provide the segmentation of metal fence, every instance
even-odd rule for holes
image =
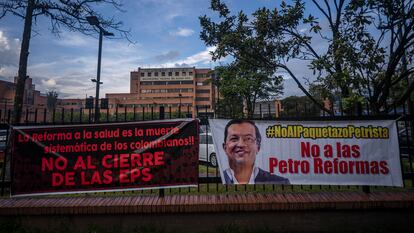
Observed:
[[[405,105],[398,108],[394,108],[386,114],[380,115],[371,115],[368,106],[359,105],[355,111],[346,111],[339,109],[335,115],[329,115],[321,111],[317,111],[311,106],[294,105],[294,110],[285,108],[282,112],[275,112],[268,104],[258,106],[259,111],[255,112],[253,120],[283,120],[306,121],[311,120],[315,121],[334,120],[364,120],[393,119],[397,121],[402,171],[405,188],[414,187],[414,144],[413,140],[414,124],[414,115],[408,113],[412,106]],[[348,190],[373,191],[377,190],[390,189],[385,187],[339,186],[325,185],[237,185],[222,185],[218,169],[207,161],[200,161],[199,170],[199,184],[197,188],[180,188],[124,192],[124,193],[161,195],[170,194],[205,193],[260,192],[293,192],[297,191],[304,192]],[[200,126],[203,131],[209,131],[208,118],[212,117],[229,119],[237,117],[233,112],[224,110],[213,116],[208,107],[198,107],[193,110],[190,106],[172,111],[171,107],[167,108],[160,106],[147,107],[117,108],[113,111],[101,110],[99,123],[123,122],[196,117],[200,119]],[[94,123],[94,117],[92,109],[26,109],[21,125],[56,125],[89,124]],[[8,195],[10,188],[10,171],[11,149],[9,135],[12,112],[0,110],[0,136],[2,140],[0,147],[0,173],[1,195]],[[211,152],[207,146],[205,151],[207,155]],[[207,138],[206,144],[213,144]]]

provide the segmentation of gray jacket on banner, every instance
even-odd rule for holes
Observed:
[[[255,182],[255,184],[290,184],[289,180],[286,178],[272,174],[259,168],[259,171],[257,175],[254,180]],[[224,172],[225,185],[226,184],[234,184],[234,181],[228,176],[226,172]]]

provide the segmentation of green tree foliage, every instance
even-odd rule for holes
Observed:
[[[389,1],[385,0],[376,1],[368,0],[344,0],[322,1],[312,0],[312,4],[319,10],[321,20],[311,15],[305,17],[304,12],[305,4],[300,0],[296,0],[290,5],[282,1],[280,8],[271,9],[263,8],[256,10],[250,19],[241,11],[236,15],[232,15],[226,5],[219,0],[211,0],[211,9],[219,14],[220,22],[214,22],[206,16],[199,17],[202,28],[201,39],[208,45],[217,47],[213,54],[213,59],[218,59],[228,55],[264,70],[283,71],[291,76],[306,95],[323,110],[323,104],[304,87],[288,65],[288,59],[300,59],[310,61],[309,67],[313,70],[316,77],[316,85],[331,97],[340,97],[346,107],[352,109],[356,103],[363,99],[370,104],[373,111],[377,113],[387,110],[390,104],[398,105],[404,103],[410,96],[414,89],[413,73],[414,21],[414,1],[406,0]],[[317,50],[312,42],[318,40],[327,44],[326,51]],[[306,25],[309,31],[298,30]],[[322,28],[322,23],[327,22],[328,27]]]
[[[8,0],[0,2],[0,19],[8,15],[19,17],[24,19],[24,25],[19,63],[18,78],[16,89],[13,118],[13,122],[20,122],[21,118],[23,102],[24,86],[27,75],[27,67],[33,20],[35,23],[39,17],[44,17],[50,19],[50,29],[52,33],[59,34],[62,27],[65,27],[72,31],[78,31],[87,35],[96,35],[97,29],[87,23],[86,17],[92,15],[97,17],[102,27],[119,32],[122,37],[128,38],[128,31],[122,29],[122,23],[111,18],[106,18],[93,9],[101,4],[108,4],[121,11],[121,4],[116,0],[98,0],[80,1],[58,0]]]
[[[412,65],[414,42],[414,2],[402,0],[393,1],[383,0],[379,1],[361,0],[347,1],[343,0],[327,1],[320,1],[312,0],[327,21],[330,29],[328,35],[322,35],[321,30],[315,31],[321,34],[321,39],[325,39],[329,44],[327,52],[320,55],[313,53],[311,67],[315,71],[319,71],[318,82],[323,84],[327,90],[333,90],[332,94],[342,97],[345,110],[351,108],[362,101],[369,102],[372,110],[377,113],[383,111],[387,112],[389,105],[401,105],[408,99],[414,88],[412,76],[414,70]],[[312,24],[318,24],[317,20],[313,18],[307,21]],[[399,92],[393,94],[393,90]]]
[[[320,108],[317,106],[305,96],[291,96],[282,100],[282,107],[283,111],[281,112],[281,116],[291,117],[306,116],[319,116],[322,114]]]
[[[214,61],[229,55],[234,57],[236,64],[242,64],[247,67],[269,74],[280,70],[291,76],[295,81],[300,89],[318,106],[323,110],[323,105],[313,98],[291,70],[286,63],[289,59],[296,58],[304,58],[305,55],[301,52],[301,46],[307,43],[310,44],[311,37],[307,36],[301,36],[296,32],[303,19],[304,4],[300,1],[295,1],[294,5],[288,5],[283,1],[280,10],[276,9],[271,10],[264,8],[259,9],[253,13],[251,21],[243,11],[231,16],[229,8],[219,0],[211,0],[211,9],[218,13],[221,21],[217,23],[213,21],[205,15],[200,17],[200,22],[202,29],[200,36],[207,46],[216,46],[216,50],[212,53]],[[315,24],[314,31],[319,28]]]
[[[52,90],[50,91],[48,91],[46,96],[47,100],[47,107],[49,110],[54,109],[56,108],[58,97],[58,93],[56,91]]]
[[[223,99],[222,104],[226,103],[233,107],[238,106],[233,114],[240,115],[240,108],[243,113],[243,105],[246,106],[247,117],[252,117],[255,109],[255,103],[259,100],[270,99],[274,99],[282,93],[282,77],[273,75],[272,73],[255,68],[257,67],[252,67],[249,63],[245,63],[242,61],[236,61],[229,65],[216,68],[219,79],[219,89],[220,95]]]

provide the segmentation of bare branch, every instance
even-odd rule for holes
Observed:
[[[326,12],[319,4],[319,3],[316,2],[316,0],[312,0],[312,1],[321,12],[327,19],[332,29],[334,27],[333,20],[332,22],[332,17],[327,13]]]

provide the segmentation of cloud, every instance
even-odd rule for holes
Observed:
[[[51,78],[49,79],[42,79],[41,81],[44,86],[50,88],[55,88],[56,86],[56,80]]]
[[[81,54],[62,53],[52,61],[39,62],[29,65],[29,72],[36,86],[36,90],[40,90],[43,93],[51,89],[53,89],[59,93],[59,98],[85,98],[85,96],[95,96],[95,84],[90,81],[92,78],[96,78],[97,66],[97,57],[96,50],[83,49]],[[105,40],[103,45],[102,52],[101,81],[103,82],[100,93],[102,98],[107,93],[125,93],[129,92],[130,71],[139,66],[139,61],[143,59],[141,56],[155,57],[147,55],[140,45],[132,45],[125,41],[113,40]],[[35,62],[39,59],[33,59]]]
[[[217,48],[215,47],[208,47],[203,51],[187,57],[187,58],[180,60],[172,62],[161,64],[162,67],[177,67],[185,65],[192,66],[190,65],[203,64],[208,64],[212,61],[212,57],[210,53],[210,52],[215,50]]]
[[[13,66],[17,67],[18,65],[19,56],[20,50],[20,40],[18,39],[11,39],[6,36],[4,32],[0,30],[0,68],[2,67],[9,66]]]
[[[169,51],[169,52],[155,56],[155,58],[154,58],[157,62],[161,62],[161,63],[170,61],[176,59],[180,54],[180,52],[178,51]]]
[[[170,35],[177,36],[187,37],[190,36],[194,34],[194,30],[186,28],[178,28],[177,30],[170,32]]]
[[[77,33],[73,32],[62,32],[59,37],[59,38],[55,40],[55,44],[56,43],[63,46],[72,47],[80,47],[89,46],[93,44],[96,44],[96,42],[92,43],[92,38],[88,38],[87,36]]]

